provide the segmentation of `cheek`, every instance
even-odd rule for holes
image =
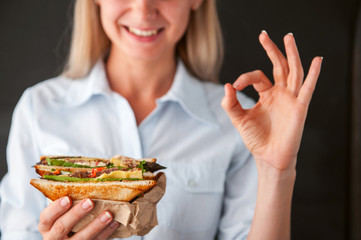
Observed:
[[[116,32],[118,27],[117,22],[121,14],[122,10],[120,7],[113,6],[109,5],[105,5],[100,7],[100,14],[101,22],[105,32],[108,36],[112,34],[114,32]]]
[[[170,12],[169,11],[168,18],[169,19],[171,19],[172,24],[172,31],[178,39],[179,41],[181,37],[182,37],[186,30],[188,25],[190,15],[190,11],[184,10],[180,12],[174,12],[173,14]]]

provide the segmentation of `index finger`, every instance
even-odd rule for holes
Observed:
[[[58,199],[52,203],[42,211],[40,215],[38,228],[40,232],[47,231],[49,231],[53,225],[56,220],[70,208],[71,204],[71,199],[66,196],[59,199]]]

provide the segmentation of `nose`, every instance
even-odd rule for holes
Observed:
[[[156,1],[157,0],[137,0],[136,3],[135,9],[140,18],[144,20],[154,19],[157,16],[158,12]]]

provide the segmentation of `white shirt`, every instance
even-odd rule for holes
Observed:
[[[222,86],[207,82],[201,82],[190,75],[182,63],[178,63],[176,75],[170,90],[156,101],[156,108],[138,127],[131,107],[127,100],[110,89],[106,76],[103,62],[99,61],[88,76],[82,79],[73,80],[60,76],[40,83],[26,90],[20,100],[14,112],[7,150],[8,171],[1,183],[1,199],[0,222],[3,240],[16,239],[42,239],[37,229],[40,212],[47,206],[46,198],[29,184],[30,178],[38,178],[32,166],[38,161],[41,155],[77,155],[108,158],[118,154],[136,158],[149,157],[156,157],[158,162],[166,167],[167,184],[166,193],[157,206],[158,224],[150,233],[143,237],[134,236],[129,239],[162,240],[204,240],[213,239],[217,235],[219,240],[234,239],[246,239],[254,213],[257,185],[257,173],[254,161],[220,104],[224,93]],[[254,102],[240,93],[239,100],[244,107],[251,107]]]

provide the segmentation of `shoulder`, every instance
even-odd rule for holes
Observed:
[[[29,98],[33,101],[39,102],[42,103],[48,103],[59,100],[60,99],[64,96],[74,80],[72,80],[63,76],[58,76],[53,78],[45,80],[33,86],[28,88],[24,93],[24,96]]]
[[[56,77],[44,81],[30,87],[25,90],[17,103],[12,116],[12,121],[11,125],[12,133],[20,131],[23,132],[30,131],[34,131],[38,126],[36,123],[38,120],[47,115],[52,115],[51,109],[52,109],[54,101],[64,94],[69,84],[64,77]],[[29,138],[32,136],[28,136]]]

